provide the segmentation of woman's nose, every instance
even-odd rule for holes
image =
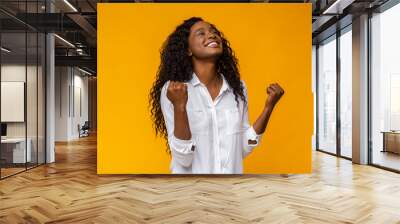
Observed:
[[[211,32],[209,32],[209,38],[211,38],[215,39],[216,37],[215,33]]]

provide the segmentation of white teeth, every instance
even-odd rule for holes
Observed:
[[[207,45],[209,47],[214,47],[218,46],[217,42],[212,42]]]

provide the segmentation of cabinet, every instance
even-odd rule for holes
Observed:
[[[383,152],[390,152],[398,154],[400,154],[400,132],[397,132],[391,131],[389,132],[382,132],[383,134]]]

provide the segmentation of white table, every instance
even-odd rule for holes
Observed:
[[[32,142],[30,138],[27,138],[27,142],[26,153],[25,155],[25,138],[8,138],[4,139],[1,139],[1,141],[2,147],[6,146],[7,147],[13,147],[12,149],[13,153],[12,154],[13,156],[12,163],[20,163],[31,162],[31,146]]]

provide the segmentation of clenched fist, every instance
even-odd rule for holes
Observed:
[[[267,93],[268,95],[267,100],[265,106],[273,108],[283,95],[284,94],[284,90],[283,89],[279,84],[275,83],[270,85],[269,85],[267,89]]]
[[[170,81],[170,82],[167,89],[167,98],[171,101],[174,106],[174,107],[185,108],[187,103],[188,99],[187,85],[185,83],[181,82],[174,81]]]

